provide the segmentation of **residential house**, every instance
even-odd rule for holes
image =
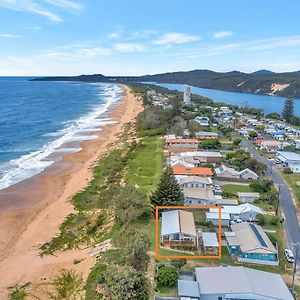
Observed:
[[[183,152],[195,152],[199,149],[196,148],[182,147],[166,147],[164,150],[164,155],[167,156],[171,156],[178,155]]]
[[[240,172],[239,172],[232,168],[228,167],[224,165],[219,166],[221,167],[215,168],[215,172],[217,177],[222,178],[238,179],[240,176]]]
[[[254,180],[258,179],[258,175],[253,171],[247,168],[243,170],[239,173],[241,178],[245,180]]]
[[[300,173],[300,156],[298,153],[285,151],[278,151],[277,154],[277,159],[278,159],[282,162],[284,166],[288,167],[295,173]]]
[[[216,139],[220,137],[218,133],[212,132],[200,131],[195,133],[197,139],[200,140],[207,140]]]
[[[223,159],[223,157],[221,153],[217,151],[196,151],[194,152],[183,152],[179,154],[182,158],[183,158],[188,162],[194,163],[200,166],[202,164],[218,164],[222,163]]]
[[[195,119],[195,121],[199,123],[200,125],[205,127],[209,126],[209,118],[202,116],[197,116]]]
[[[171,210],[167,211],[163,211],[161,218],[161,232],[160,236],[161,238],[161,242],[164,246],[169,245],[197,245],[197,237],[194,219],[193,213],[182,210]]]
[[[237,199],[227,199],[223,198],[221,199],[217,199],[215,204],[219,206],[223,206],[221,207],[228,206],[237,206],[239,204]]]
[[[167,147],[184,148],[198,148],[198,143],[199,143],[197,139],[188,139],[180,138],[176,138],[174,139],[165,139],[165,143]]]
[[[257,215],[261,214],[264,215],[265,213],[262,209],[256,206],[249,203],[239,205],[235,206],[226,206],[222,207],[221,211],[229,214],[231,222],[232,221],[240,220],[243,221],[247,221],[251,222],[256,220]],[[209,212],[213,212],[217,213],[219,209],[215,208],[211,208]],[[228,216],[225,214],[224,214],[224,215]]]
[[[206,255],[217,255],[219,251],[219,244],[217,236],[218,235],[214,232],[199,232],[199,244],[201,243],[203,249]]]
[[[181,187],[184,188],[205,188],[206,186],[210,186],[212,185],[212,181],[211,178],[207,177],[205,178],[197,176],[181,176],[178,181]]]
[[[237,193],[239,200],[239,202],[244,203],[252,203],[256,200],[260,198],[260,194],[256,192],[239,192]]]
[[[179,279],[178,282],[178,295],[180,300],[200,300],[200,294],[198,285],[197,281],[191,280],[186,280],[188,279],[182,280],[184,279]]]
[[[225,236],[227,241],[228,248],[230,253],[238,259],[236,260],[243,262],[260,264],[273,265],[278,265],[278,254],[276,249],[264,231],[262,227],[253,223],[248,223],[244,222],[231,225],[231,232],[225,232]]]
[[[207,167],[173,167],[172,169],[174,174],[177,175],[197,176],[204,177],[211,177],[213,174],[211,168]]]
[[[210,222],[215,226],[219,226],[219,212],[217,209],[205,213],[206,217],[206,221]],[[230,219],[231,221],[230,214],[224,211],[221,211],[221,220],[220,220],[222,228],[223,227],[228,227],[230,224]]]
[[[196,278],[195,284],[190,284],[194,281],[182,280],[179,284],[178,280],[178,294],[180,300],[200,300],[224,300],[228,299],[235,300],[241,299],[262,300],[295,300],[289,289],[280,275],[276,274],[240,266],[218,266],[216,267],[203,267],[195,268]],[[199,294],[198,294],[195,287],[198,287]]]
[[[167,164],[172,167],[193,167],[196,165],[193,163],[188,162],[181,157],[176,155],[177,156],[170,156],[167,160]]]
[[[296,149],[300,149],[300,140],[299,139],[294,141],[295,143],[295,145]]]
[[[216,198],[212,190],[212,189],[211,185],[206,185],[205,187],[201,188],[183,188],[184,198],[185,196],[185,202],[184,204],[188,206],[203,206],[214,205],[216,200]]]
[[[260,146],[260,150],[261,150],[268,153],[275,153],[277,150],[282,148],[283,147],[283,143],[281,141],[277,141],[276,140],[272,141],[265,141],[261,142]]]

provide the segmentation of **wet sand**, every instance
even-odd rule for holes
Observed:
[[[31,282],[36,285],[50,278],[63,268],[68,268],[76,270],[84,275],[88,274],[89,270],[94,265],[94,259],[88,253],[88,249],[67,251],[54,256],[39,257],[39,246],[48,241],[57,234],[60,225],[66,216],[75,210],[69,201],[73,195],[85,187],[92,177],[92,168],[102,155],[108,150],[110,145],[116,141],[125,124],[134,120],[136,116],[142,109],[142,104],[134,95],[130,93],[128,87],[124,87],[124,95],[119,105],[110,112],[109,117],[119,122],[103,126],[96,139],[87,141],[81,143],[82,151],[71,154],[66,154],[60,162],[54,164],[41,174],[0,191],[0,299],[7,299],[7,287],[19,283]],[[75,259],[83,259],[78,265],[73,263]]]

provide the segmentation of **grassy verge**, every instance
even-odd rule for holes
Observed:
[[[246,192],[252,192],[252,190],[249,186],[249,185],[232,184],[224,184],[226,185],[222,185],[222,188],[223,192],[229,193]]]
[[[294,174],[284,174],[283,171],[280,170],[280,174],[284,180],[291,189],[293,193],[296,200],[297,205],[300,206],[300,174],[292,173]]]

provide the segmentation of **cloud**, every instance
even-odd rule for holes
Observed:
[[[5,34],[0,34],[0,39],[17,39],[21,37],[19,35],[9,34],[3,33]]]
[[[61,17],[42,7],[31,0],[0,0],[0,6],[13,10],[20,11],[30,12],[38,15],[43,16],[54,22],[60,22],[62,21]]]
[[[199,40],[200,38],[200,37],[193,35],[189,35],[181,33],[167,33],[160,38],[156,40],[153,41],[153,44],[160,45],[180,44],[187,43]]]
[[[42,16],[54,22],[61,22],[62,18],[58,14],[54,13],[50,10],[39,3],[39,5],[36,0],[0,0],[0,6],[13,10],[17,11],[28,12]],[[81,10],[84,6],[78,3],[68,0],[44,0],[44,3],[59,7],[63,9]]]
[[[213,56],[221,55],[238,51],[241,53],[250,52],[256,52],[272,50],[283,48],[291,48],[300,47],[300,35],[295,36],[287,36],[270,38],[253,40],[241,42],[233,43],[229,43],[215,46],[213,45],[207,45],[197,49],[197,51],[193,51],[177,53],[173,56],[190,59]]]
[[[83,5],[72,1],[66,0],[44,0],[48,3],[62,8],[69,9],[79,10],[83,9]]]
[[[38,31],[42,30],[42,27],[40,26],[27,26],[26,29],[30,30],[34,30]]]
[[[114,46],[114,48],[119,52],[124,52],[122,53],[131,52],[142,52],[146,50],[144,46],[142,44],[134,43],[119,43]]]
[[[228,37],[233,35],[233,32],[231,31],[218,31],[220,32],[216,32],[213,34],[213,38],[216,39],[220,39]]]
[[[65,45],[57,49],[50,49],[42,51],[37,57],[40,58],[66,60],[70,61],[71,60],[78,60],[94,58],[102,56],[106,56],[112,54],[112,53],[111,49],[97,46],[86,45],[82,44],[76,44],[78,45],[72,44],[74,45]]]

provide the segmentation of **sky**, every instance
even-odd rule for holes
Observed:
[[[27,76],[92,74],[99,73],[106,75],[139,75],[198,69],[209,69],[222,72],[237,70],[245,72],[252,72],[259,69],[268,69],[279,72],[300,70],[300,23],[299,18],[300,0],[152,0],[0,0],[0,76]]]

